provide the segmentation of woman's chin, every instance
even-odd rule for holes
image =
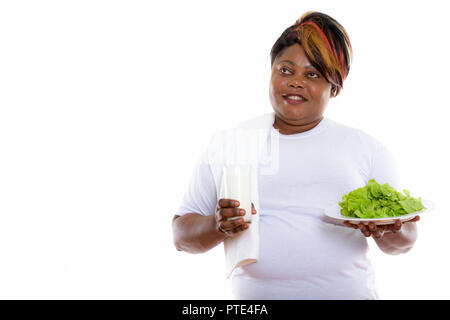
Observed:
[[[293,107],[284,107],[280,109],[281,118],[283,119],[293,121],[300,121],[305,118],[305,113],[297,108]]]

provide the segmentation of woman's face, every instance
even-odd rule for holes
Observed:
[[[272,73],[270,83],[270,99],[276,115],[285,122],[291,125],[304,125],[321,119],[331,94],[331,84],[322,76],[318,70],[313,67],[307,58],[303,49],[299,44],[293,44],[283,50],[275,60],[272,67]]]

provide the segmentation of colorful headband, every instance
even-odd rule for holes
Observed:
[[[313,63],[320,66],[326,78],[335,85],[342,87],[344,81],[348,73],[352,57],[352,50],[351,45],[345,30],[339,28],[340,33],[334,35],[340,37],[337,42],[337,46],[334,38],[326,35],[323,29],[318,26],[314,21],[306,21],[301,23],[293,30],[297,32],[297,36],[301,43],[309,59]],[[344,54],[344,50],[347,50],[347,62]],[[343,42],[345,44],[345,48],[343,48],[339,42]]]

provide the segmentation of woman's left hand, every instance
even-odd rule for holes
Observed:
[[[378,239],[382,238],[385,232],[390,232],[395,233],[400,232],[402,227],[403,223],[416,222],[420,220],[420,216],[417,216],[412,219],[402,223],[400,219],[396,220],[394,224],[380,225],[376,225],[371,221],[367,226],[362,223],[357,224],[353,224],[348,221],[344,221],[344,225],[351,228],[356,229],[360,229],[360,230],[364,236],[368,237],[372,236],[374,239]]]

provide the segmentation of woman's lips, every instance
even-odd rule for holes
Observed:
[[[294,105],[298,105],[307,102],[307,99],[302,96],[303,95],[295,94],[283,94],[282,96],[284,100],[288,103]]]

